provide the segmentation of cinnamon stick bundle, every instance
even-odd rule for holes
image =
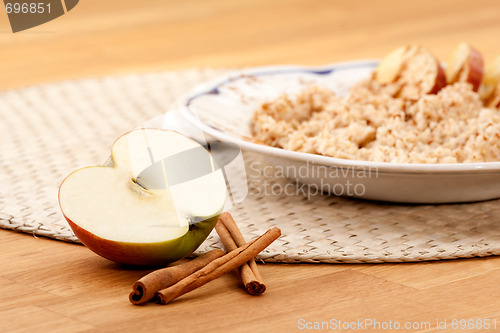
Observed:
[[[232,251],[238,247],[246,244],[246,242],[231,214],[225,212],[220,217],[218,222],[215,227],[216,230],[227,252]],[[242,265],[239,270],[242,281],[248,293],[252,295],[260,295],[265,292],[266,288],[254,259],[252,259]]]
[[[217,249],[208,252],[188,262],[154,271],[135,282],[133,286],[133,291],[130,293],[129,298],[130,302],[136,305],[142,304],[152,299],[158,291],[166,288],[176,283],[182,279],[200,269],[217,258],[222,256],[226,253],[221,249]]]
[[[157,292],[155,298],[162,304],[166,304],[173,299],[197,288],[239,267],[253,258],[268,246],[281,235],[280,228],[274,227],[256,239],[230,252],[225,255],[214,260],[204,267],[181,280],[171,286]]]

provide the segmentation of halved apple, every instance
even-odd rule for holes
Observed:
[[[446,86],[446,77],[445,72],[439,61],[430,51],[423,47],[419,46],[412,46],[411,50],[405,63],[405,67],[401,75],[400,81],[403,83],[402,87],[399,93],[399,97],[416,100],[427,94],[437,94],[442,88]]]
[[[71,173],[62,183],[59,190],[59,203],[64,216],[80,241],[94,252],[110,260],[122,263],[136,265],[162,265],[182,258],[190,254],[204,241],[215,225],[224,207],[227,191],[223,172],[217,165],[208,151],[196,142],[174,131],[155,129],[138,129],[125,134],[116,140],[112,148],[111,159],[108,166],[96,166],[83,168]]]
[[[383,58],[375,71],[374,78],[383,85],[393,85],[396,89],[392,92],[393,96],[411,100],[417,100],[422,96],[428,94],[435,94],[441,90],[446,84],[446,77],[443,69],[437,58],[432,55],[428,50],[423,47],[416,45],[407,45],[396,49]]]
[[[480,52],[465,42],[461,42],[454,50],[449,57],[446,70],[447,82],[450,84],[457,82],[467,82],[471,84],[474,91],[478,91],[480,85],[483,79],[484,69],[484,63],[483,58]]]

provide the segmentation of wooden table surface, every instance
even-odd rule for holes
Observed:
[[[0,331],[52,332],[111,331],[212,332],[219,331],[284,332],[295,331],[318,322],[331,322],[332,332],[336,322],[369,320],[382,326],[373,331],[394,331],[384,325],[409,322],[416,329],[399,331],[463,332],[467,330],[453,330],[453,320],[473,319],[475,327],[489,319],[491,327],[480,331],[495,331],[492,326],[495,319],[500,332],[500,258],[496,257],[404,264],[319,264],[261,264],[261,270],[269,289],[262,297],[250,297],[242,289],[236,275],[229,274],[165,306],[150,304],[140,307],[131,305],[127,298],[132,283],[148,271],[128,270],[98,257],[82,246],[0,230],[0,282],[1,288]],[[0,11],[0,90],[65,79],[109,74],[209,66],[224,67],[282,64],[322,64],[344,60],[381,57],[395,47],[408,43],[418,43],[426,46],[443,59],[459,41],[469,41],[483,52],[487,61],[500,54],[500,3],[492,1],[400,1],[194,0],[144,0],[83,0],[66,15],[39,27],[15,34],[10,32],[5,12]],[[363,331],[361,326],[352,331]]]

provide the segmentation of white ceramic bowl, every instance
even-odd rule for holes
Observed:
[[[277,97],[283,93],[297,93],[310,84],[329,87],[339,94],[345,94],[354,83],[370,75],[379,61],[367,60],[334,64],[320,67],[280,66],[258,68],[235,73],[198,87],[180,101],[180,117],[190,125],[197,127],[216,139],[237,144],[243,149],[261,154],[271,163],[278,168],[289,171],[289,178],[295,179],[302,183],[321,188],[331,194],[352,196],[365,199],[409,203],[445,203],[477,201],[500,198],[500,162],[449,164],[420,164],[388,163],[348,160],[286,150],[254,143],[249,139],[251,136],[249,123],[252,113],[261,103]]]

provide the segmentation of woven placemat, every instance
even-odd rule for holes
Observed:
[[[0,92],[0,132],[2,136],[0,168],[0,227],[71,242],[78,242],[63,218],[57,205],[57,189],[64,177],[76,168],[100,163],[107,159],[111,145],[118,136],[163,113],[170,108],[178,97],[197,84],[227,72],[227,70],[193,69],[160,73],[118,76],[70,81]],[[500,205],[498,201],[451,205],[399,205],[378,203],[321,195],[308,198],[302,195],[264,195],[259,186],[264,186],[265,182],[254,182],[245,200],[230,210],[249,240],[276,224],[282,229],[283,236],[262,253],[259,258],[269,262],[347,262],[351,263],[417,261],[493,255],[500,254]],[[214,231],[197,252],[221,246]],[[245,161],[260,161],[261,157],[245,152]],[[267,179],[266,182],[285,183],[286,179]],[[257,179],[250,168],[248,178]]]

